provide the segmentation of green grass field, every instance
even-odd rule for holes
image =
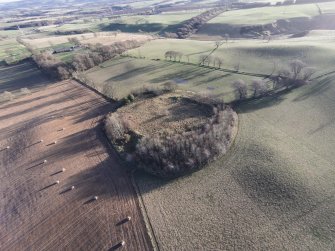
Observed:
[[[22,45],[18,43],[15,39],[6,39],[2,41],[0,41],[0,61],[5,60],[9,63],[14,63],[30,56],[30,54],[28,50]]]
[[[218,24],[241,25],[264,24],[272,23],[277,20],[282,19],[289,19],[294,18],[305,17],[310,18],[319,15],[319,10],[315,4],[305,4],[303,5],[272,6],[268,7],[237,10],[225,12],[213,19],[208,22],[211,24]],[[320,8],[323,9],[323,7],[328,11],[335,12],[335,3],[331,4],[320,4]]]
[[[146,59],[138,59],[126,57],[105,62],[99,66],[85,72],[85,76],[96,84],[98,90],[102,90],[105,85],[110,85],[115,87],[115,97],[121,98],[127,95],[131,92],[144,86],[158,87],[169,81],[177,83],[178,89],[182,89],[201,93],[205,95],[211,95],[223,98],[226,102],[230,101],[234,98],[232,92],[231,83],[237,79],[243,79],[250,82],[258,77],[237,74],[191,65],[162,61],[154,61]]]
[[[178,24],[186,20],[198,15],[206,10],[205,8],[203,9],[186,11],[170,12],[162,13],[155,15],[143,15],[125,16],[121,16],[120,18],[113,20],[107,25],[101,26],[101,30],[120,30],[124,32],[137,32],[140,30],[146,32],[154,32],[154,33],[167,31],[168,32],[174,32]]]
[[[299,58],[311,66],[317,67],[319,71],[326,71],[333,67],[334,63],[335,48],[333,44],[335,37],[334,33],[326,31],[311,32],[309,36],[301,38],[278,40],[274,40],[269,43],[261,40],[231,40],[224,44],[211,55],[224,59],[223,68],[232,69],[235,65],[240,64],[240,71],[256,73],[270,74],[273,70],[274,62],[277,66],[277,70],[287,66],[290,60]],[[189,57],[190,62],[198,64],[200,55],[208,55],[214,49],[215,45],[214,41],[179,40],[177,39],[160,39],[151,41],[141,47],[130,51],[129,54],[135,56],[142,56],[153,59],[164,59],[164,55],[166,51],[173,50],[181,52],[185,55],[181,61],[187,62]]]
[[[202,170],[186,177],[171,181],[165,181],[140,173],[135,176],[152,226],[161,250],[271,250],[333,250],[335,240],[335,220],[335,174],[334,170],[335,160],[334,138],[335,132],[335,76],[334,72],[317,79],[312,84],[296,90],[286,95],[270,98],[247,104],[238,108],[240,125],[238,134],[234,144],[227,154]]]

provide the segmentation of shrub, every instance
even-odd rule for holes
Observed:
[[[8,91],[4,91],[0,96],[0,102],[10,101],[14,99],[15,95]]]
[[[113,142],[119,141],[124,139],[125,138],[125,134],[128,130],[124,122],[117,113],[114,113],[106,117],[105,124],[105,128],[108,138]]]
[[[240,80],[237,80],[233,82],[233,86],[235,90],[235,94],[237,99],[242,100],[240,99],[245,99],[247,96],[247,86],[245,82],[243,80],[239,79]]]
[[[311,67],[308,67],[305,63],[300,60],[294,60],[289,63],[289,68],[279,70],[277,75],[274,79],[275,85],[276,83],[276,88],[278,88],[283,86],[287,88],[294,87],[295,87],[306,84],[307,83],[311,80],[312,75],[316,72],[315,68]]]
[[[252,86],[254,90],[254,92],[253,96],[256,97],[263,96],[267,91],[267,86],[265,82],[262,80],[256,79],[252,81]]]
[[[21,88],[20,91],[22,95],[32,94],[31,93],[31,91],[27,88]]]
[[[172,81],[169,81],[163,84],[163,90],[170,92],[172,92],[176,90],[177,89],[177,85],[176,83]]]

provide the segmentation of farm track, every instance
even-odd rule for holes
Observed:
[[[0,106],[0,115],[2,119],[0,125],[0,149],[9,145],[11,149],[0,151],[0,188],[2,193],[0,203],[0,250],[108,250],[121,241],[126,241],[125,250],[151,250],[152,248],[141,213],[136,195],[129,176],[119,165],[107,146],[100,122],[104,115],[113,109],[113,105],[88,89],[73,81],[64,81],[49,86],[42,90]],[[133,217],[130,222],[118,226],[116,225],[127,216]],[[99,197],[97,201],[89,200],[95,195]],[[73,184],[76,189],[67,191]],[[58,179],[60,184],[51,186]],[[46,164],[40,164],[44,159],[48,160]],[[59,171],[66,167],[65,173]],[[45,140],[41,143],[36,143],[41,139]],[[56,140],[57,144],[50,144]]]

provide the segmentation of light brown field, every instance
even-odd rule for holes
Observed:
[[[112,44],[116,42],[120,42],[128,40],[135,40],[141,42],[147,41],[153,39],[153,37],[149,35],[144,34],[124,33],[118,33],[118,34],[111,32],[99,32],[95,33],[89,33],[74,35],[55,36],[51,36],[40,38],[33,38],[29,39],[27,38],[23,40],[36,48],[43,48],[53,46],[58,44],[69,43],[68,38],[77,38],[84,44],[93,44],[100,43],[104,45],[108,45]]]
[[[125,240],[125,250],[148,250],[152,249],[136,196],[128,174],[119,164],[114,154],[109,148],[100,124],[101,118],[113,108],[113,104],[106,101],[98,95],[75,82],[66,81],[48,85],[28,96],[22,97],[0,106],[0,216],[0,250],[113,250],[114,245]],[[119,224],[126,216],[131,216],[131,221]],[[99,196],[97,201],[91,201],[93,196]],[[69,190],[70,186],[75,186],[75,190]],[[53,185],[57,179],[61,183]],[[46,159],[47,164],[40,164]],[[66,172],[60,172],[64,167]],[[45,141],[39,143],[40,138]],[[11,149],[6,149],[7,144]]]

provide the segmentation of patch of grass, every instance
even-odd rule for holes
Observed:
[[[15,39],[11,38],[10,39],[6,39],[2,41],[0,41],[0,59],[4,60],[9,64],[15,63],[30,56],[31,55],[29,51],[22,45],[18,43]]]

